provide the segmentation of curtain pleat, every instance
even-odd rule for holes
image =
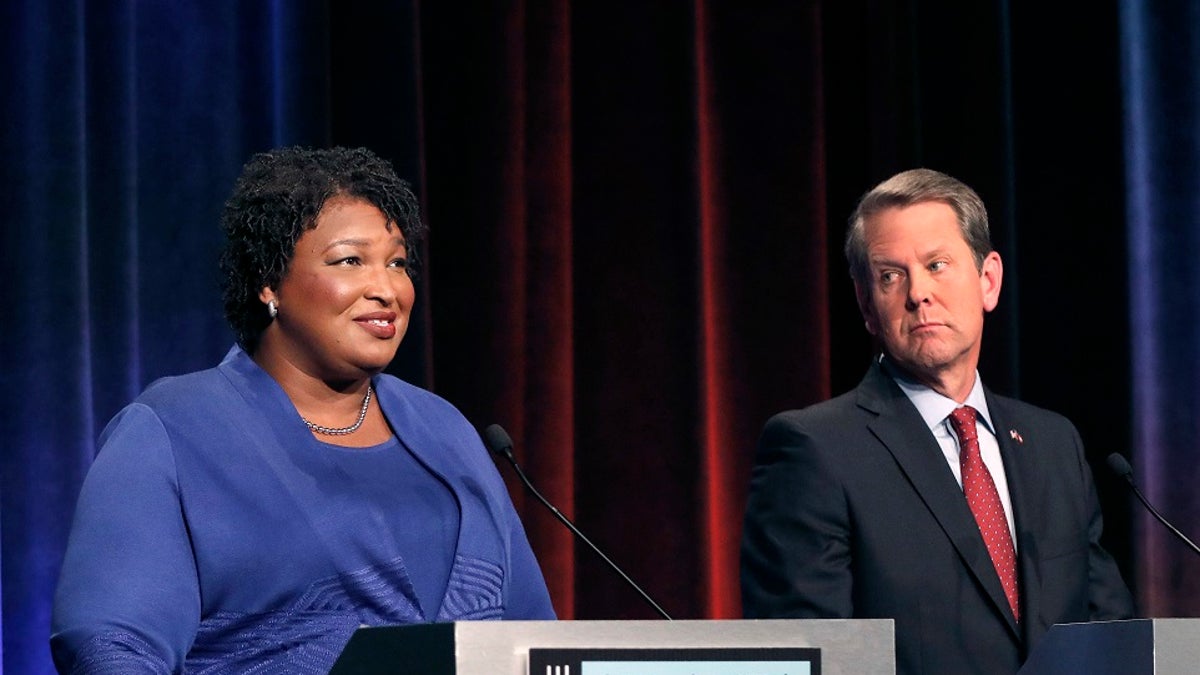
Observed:
[[[45,672],[47,610],[69,524],[69,509],[87,464],[93,424],[90,372],[93,360],[87,346],[91,315],[87,301],[88,259],[87,214],[82,204],[86,190],[86,157],[83,153],[86,113],[85,47],[77,37],[83,34],[85,17],[77,6],[55,13],[48,8],[6,6],[1,16],[6,24],[4,129],[3,220],[4,313],[0,381],[0,409],[4,410],[5,429],[0,506],[0,545],[4,623],[3,655],[10,672]],[[69,36],[60,46],[51,49],[52,36]]]
[[[696,168],[699,248],[696,259],[697,333],[700,338],[697,355],[702,480],[695,497],[704,519],[698,533],[699,559],[704,566],[703,615],[734,619],[742,614],[737,583],[741,523],[754,445],[759,429],[770,413],[828,398],[830,353],[827,243],[822,118],[820,11],[816,4],[802,3],[767,14],[744,11],[730,3],[696,2],[695,9],[697,156]],[[754,49],[747,49],[746,37],[754,35]]]
[[[729,389],[723,384],[730,380],[729,335],[724,329],[729,323],[728,298],[725,293],[729,269],[720,258],[728,215],[718,170],[719,118],[715,103],[709,10],[702,1],[694,4],[694,37],[697,135],[696,142],[699,247],[697,285],[699,300],[698,333],[699,338],[698,353],[700,427],[697,431],[701,446],[701,483],[697,492],[703,518],[700,529],[703,545],[703,566],[706,615],[727,619],[741,615],[737,589],[727,582],[737,577],[737,540],[729,535],[736,520],[739,486],[730,486],[725,479],[741,467],[729,457],[730,402],[722,394]]]
[[[531,474],[561,511],[575,513],[575,375],[572,179],[570,4],[562,0],[550,3],[527,3],[528,30],[525,48],[527,66],[524,123],[526,191],[526,304],[523,317],[525,343],[521,361],[527,370],[522,406],[514,412],[532,464]],[[565,617],[576,615],[574,547],[571,535],[562,526],[535,529],[532,541],[543,554],[540,559],[545,568],[554,572],[547,578],[558,610]]]
[[[1200,180],[1200,36],[1194,31],[1180,31],[1179,26],[1200,26],[1200,8],[1188,3],[1127,0],[1121,4],[1122,73],[1124,86],[1127,210],[1129,244],[1126,257],[1129,285],[1129,321],[1132,343],[1134,444],[1129,453],[1136,477],[1149,500],[1194,541],[1200,535],[1194,523],[1200,522],[1199,470],[1194,459],[1200,440],[1196,411],[1200,401],[1200,363],[1195,356],[1200,338],[1200,277],[1194,263],[1200,252],[1200,202],[1196,193]],[[1196,616],[1200,611],[1200,568],[1195,555],[1149,515],[1141,511],[1135,520],[1137,577],[1142,612],[1154,616]]]

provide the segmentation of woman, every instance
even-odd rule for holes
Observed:
[[[471,619],[553,619],[545,584],[501,480],[473,428],[450,403],[383,373],[405,333],[415,297],[411,274],[422,229],[414,194],[386,163],[366,150],[292,148],[258,155],[247,164],[225,209],[224,302],[238,343],[215,369],[157,381],[110,422],[83,487],[55,601],[52,648],[60,672],[327,672],[357,626]]]

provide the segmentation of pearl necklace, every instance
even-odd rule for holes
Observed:
[[[368,384],[368,389],[364,398],[357,421],[353,424],[347,427],[337,428],[327,427],[313,423],[302,416],[301,419],[313,432],[326,435],[337,436],[347,435],[353,433],[359,429],[363,423],[372,397],[372,387]]]

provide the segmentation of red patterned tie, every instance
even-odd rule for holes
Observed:
[[[1015,550],[1004,509],[994,482],[981,456],[976,425],[976,410],[968,405],[951,412],[949,420],[958,438],[960,446],[960,459],[963,488],[969,507],[974,516],[1015,618],[1020,619],[1018,600]]]

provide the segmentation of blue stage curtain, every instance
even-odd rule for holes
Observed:
[[[107,420],[154,378],[213,366],[233,342],[217,301],[220,207],[247,156],[275,145],[325,143],[328,129],[327,44],[323,2],[135,2],[55,2],[11,0],[0,4],[3,138],[2,176],[3,272],[0,344],[0,410],[4,410],[2,508],[3,667],[13,674],[53,673],[47,645],[51,600],[80,482],[95,453],[95,440]]]
[[[1123,0],[1121,10],[1127,192],[1129,305],[1133,359],[1133,409],[1135,444],[1131,454],[1137,478],[1150,501],[1193,538],[1200,536],[1200,463],[1195,462],[1200,445],[1200,269],[1196,262],[1200,257],[1200,4],[1167,0]],[[1137,578],[1144,614],[1155,616],[1200,616],[1200,568],[1194,555],[1147,514],[1135,520]]]

